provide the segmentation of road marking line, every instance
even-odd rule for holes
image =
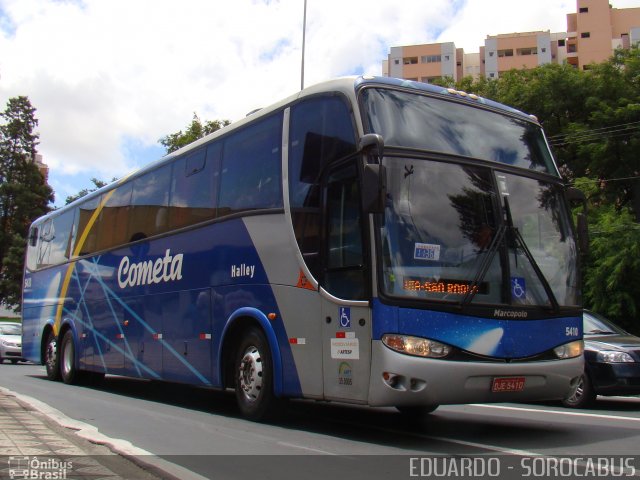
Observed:
[[[505,448],[493,445],[477,443],[468,441],[435,436],[418,434],[418,436],[445,442],[453,443],[485,450],[489,450],[504,454],[519,456],[531,457],[548,456],[547,454],[532,452],[524,450]]]
[[[544,410],[522,407],[510,407],[497,405],[477,404],[468,404],[471,406],[485,408],[499,409],[516,411],[531,412],[546,414],[551,413],[560,415],[575,416],[618,420],[640,422],[640,418],[612,415],[608,415],[588,413],[578,412],[550,410]]]
[[[338,455],[338,454],[326,451],[319,449],[292,444],[285,442],[280,441],[276,443],[279,444],[277,445],[293,448],[305,450],[307,451],[319,453],[327,455]]]

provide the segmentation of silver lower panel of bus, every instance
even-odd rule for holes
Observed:
[[[394,406],[427,405],[550,400],[565,398],[572,392],[583,369],[583,357],[565,360],[521,363],[494,363],[451,361],[421,358],[397,353],[384,346],[381,341],[374,341],[372,345],[372,363],[368,404],[375,406]],[[524,378],[524,386],[521,391],[492,392],[493,380],[498,377],[509,377],[520,383]],[[389,380],[385,380],[385,371]]]

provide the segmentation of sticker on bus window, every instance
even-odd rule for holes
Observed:
[[[435,261],[439,261],[440,257],[440,245],[432,244],[420,243],[416,243],[414,249],[414,259],[418,260]]]
[[[521,300],[526,298],[526,282],[524,278],[520,277],[511,277],[511,290],[513,298]]]

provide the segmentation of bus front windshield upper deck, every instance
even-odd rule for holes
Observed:
[[[399,150],[384,157],[387,174],[387,199],[384,219],[378,230],[381,253],[381,286],[385,295],[399,299],[453,302],[457,304],[560,307],[579,305],[579,279],[575,268],[577,251],[562,190],[556,182],[519,175],[483,164],[474,165],[467,160],[473,155],[485,159],[487,151],[505,151],[520,143],[521,152],[512,154],[517,166],[546,171],[552,166],[550,153],[535,152],[523,144],[526,128],[501,131],[494,148],[478,144],[476,135],[468,134],[456,135],[457,131],[487,130],[491,121],[496,129],[515,121],[509,116],[496,120],[490,117],[500,115],[493,112],[467,112],[465,126],[458,125],[449,112],[445,115],[447,126],[435,127],[430,123],[412,124],[411,132],[400,132],[410,117],[417,123],[417,116],[426,119],[429,115],[420,111],[421,96],[398,92],[366,91],[365,99],[371,127],[394,145],[401,141],[410,143],[409,147],[425,149],[434,129],[439,129],[441,137],[449,135],[448,145],[466,158],[465,162],[435,160],[428,154],[420,155],[414,150],[409,158]],[[391,102],[387,94],[417,97],[417,102]],[[478,110],[455,104],[449,109]]]
[[[396,146],[437,152],[491,161],[551,174],[558,176],[557,171],[540,128],[532,122],[486,109],[424,95],[388,89],[370,89],[363,90],[362,95],[368,123],[372,132],[382,134],[386,146]]]

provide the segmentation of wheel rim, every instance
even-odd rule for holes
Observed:
[[[239,370],[239,385],[245,399],[249,402],[253,402],[257,401],[261,391],[263,383],[263,372],[261,355],[259,351],[255,346],[250,346],[245,352],[240,363]]]
[[[579,403],[582,399],[584,395],[584,376],[581,376],[577,386],[576,389],[575,393],[567,399],[567,402],[571,404],[575,404]]]
[[[62,362],[61,366],[62,370],[62,373],[66,378],[72,370],[73,366],[73,349],[69,343],[70,342],[65,342],[67,343],[63,343]]]
[[[48,369],[52,371],[55,369],[57,356],[56,350],[56,341],[52,339],[52,340],[48,342],[46,352],[46,364]]]

